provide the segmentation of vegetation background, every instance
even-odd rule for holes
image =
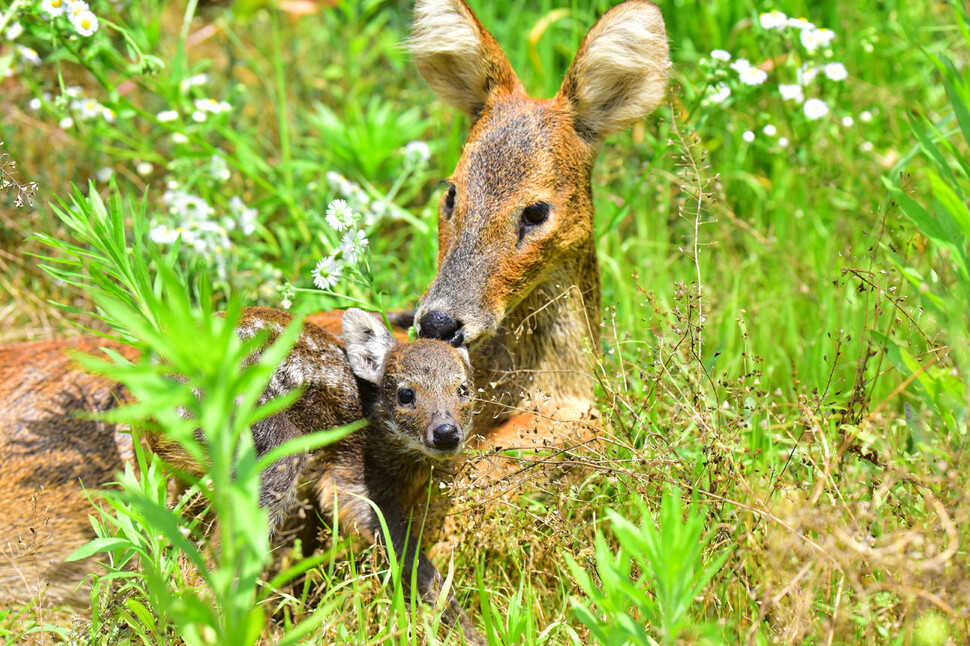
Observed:
[[[563,458],[583,465],[582,476],[550,482],[531,470],[521,499],[485,507],[470,504],[453,562],[437,559],[493,643],[915,643],[964,643],[970,636],[966,368],[970,279],[967,142],[970,134],[967,6],[960,2],[668,0],[661,2],[675,65],[669,100],[652,118],[607,142],[593,178],[606,324],[597,390],[612,433],[598,451]],[[101,329],[93,311],[118,324],[177,301],[188,318],[236,302],[312,312],[353,302],[312,288],[311,270],[341,241],[324,217],[330,201],[343,198],[363,215],[370,252],[367,279],[332,289],[392,309],[411,309],[435,274],[435,202],[460,153],[468,123],[432,95],[407,59],[410,4],[392,1],[334,2],[239,0],[228,7],[136,0],[92,0],[99,27],[89,36],[40,1],[15,0],[0,10],[0,131],[6,184],[0,208],[0,331],[3,343],[76,334],[76,323]],[[430,643],[461,643],[459,634],[439,632],[433,611],[385,594],[387,566],[369,552],[350,559],[345,544],[333,546],[296,591],[277,593],[259,585],[194,597],[215,605],[211,632],[186,633],[179,622],[204,624],[199,615],[174,613],[157,590],[191,588],[166,567],[95,605],[95,622],[73,625],[41,602],[0,615],[1,638],[123,643],[213,643],[224,638],[229,605],[257,604],[240,640],[308,639],[312,643],[406,643],[409,632]],[[584,33],[610,2],[497,0],[472,7],[503,48],[530,93],[553,95]],[[140,271],[167,276],[171,301],[142,299],[134,313],[93,298],[79,276],[51,280],[31,254],[52,253],[31,235],[72,240],[71,213],[80,227],[112,213],[146,260]],[[186,327],[154,317],[156,337],[132,335],[172,361]],[[773,24],[773,10],[833,31],[813,37],[802,23]],[[160,475],[129,476],[128,493],[157,489]],[[81,235],[81,247],[107,255],[116,240],[101,247]],[[150,552],[176,559],[163,539]],[[291,626],[309,617],[314,622],[301,633]],[[109,193],[126,197],[97,207]]]

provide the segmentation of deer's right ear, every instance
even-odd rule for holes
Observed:
[[[521,92],[521,86],[499,45],[481,25],[469,7],[461,0],[417,0],[414,12],[414,21],[410,45],[418,70],[429,85],[439,96],[471,117],[473,122],[479,117],[489,97],[500,88]]]
[[[343,315],[342,328],[349,364],[355,375],[364,380],[375,384],[379,383],[382,376],[385,359],[389,351],[397,345],[397,341],[380,319],[357,308],[350,308]]]

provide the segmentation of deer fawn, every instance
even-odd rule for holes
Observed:
[[[439,272],[421,300],[415,316],[420,335],[468,346],[476,382],[483,390],[484,409],[476,416],[475,431],[493,446],[521,446],[523,432],[539,430],[535,439],[560,443],[577,440],[581,429],[575,425],[553,424],[541,420],[579,420],[593,417],[592,369],[585,352],[599,348],[600,286],[593,223],[591,172],[604,138],[652,113],[663,97],[670,63],[664,23],[657,7],[646,0],[629,0],[610,9],[586,34],[556,96],[545,101],[527,96],[499,46],[462,0],[417,0],[411,47],[418,69],[435,92],[470,117],[471,125],[465,148],[438,206]]]

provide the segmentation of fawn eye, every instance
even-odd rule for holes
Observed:
[[[523,225],[527,227],[531,227],[540,225],[548,218],[550,206],[547,202],[540,201],[528,206],[523,209],[521,219]]]
[[[414,402],[415,397],[414,392],[410,389],[406,388],[402,388],[398,390],[398,400],[400,404],[404,405],[408,405]]]
[[[454,185],[450,185],[443,202],[443,209],[442,213],[446,219],[451,217],[455,206],[456,188]]]

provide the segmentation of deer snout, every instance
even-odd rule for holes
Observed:
[[[444,423],[435,427],[432,433],[432,446],[436,449],[443,451],[455,451],[460,447],[462,438],[459,429],[454,424],[448,423]]]
[[[454,347],[460,347],[465,341],[462,323],[447,313],[437,310],[432,310],[425,313],[419,320],[419,336],[423,338],[430,338],[443,340]]]

